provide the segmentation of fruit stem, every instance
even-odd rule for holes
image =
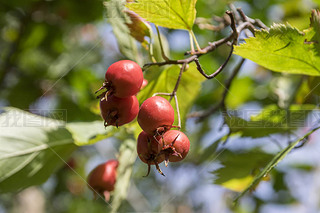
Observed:
[[[164,93],[158,92],[160,93],[154,93],[152,96],[152,97],[160,95],[168,96],[172,96],[172,93]]]
[[[191,31],[189,31],[189,37],[191,50],[191,54],[194,54],[195,52],[194,46],[192,38],[193,38]]]
[[[172,99],[172,97],[174,97],[176,109],[177,113],[178,125],[173,127],[179,128],[177,129],[180,130],[181,128],[181,119],[179,107],[178,101],[176,93],[176,87],[174,91],[172,92],[174,93],[154,93],[151,97],[161,95],[166,96],[170,96],[169,103]],[[181,69],[181,72],[182,73],[184,69]],[[181,74],[180,75],[179,77],[181,78]],[[179,83],[179,80],[178,81]]]
[[[179,131],[181,128],[181,120],[179,107],[178,102],[177,95],[175,94],[174,96],[176,108],[177,114],[178,123],[178,127],[177,127]]]
[[[201,53],[206,53],[206,51],[202,50],[197,40],[193,31],[191,30],[190,29],[189,33],[193,39],[197,48],[197,51]],[[194,50],[193,52],[191,48],[191,53],[194,52]]]
[[[156,27],[157,32],[158,36],[159,44],[160,44],[161,54],[164,60],[166,61],[170,61],[170,60],[165,54],[164,49],[162,44],[161,35],[159,29],[157,25],[155,25]]]

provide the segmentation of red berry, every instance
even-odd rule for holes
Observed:
[[[147,99],[143,102],[140,108],[137,120],[140,126],[144,131],[150,135],[156,135],[163,134],[163,133],[171,128],[174,121],[174,110],[168,101],[164,98],[158,96],[154,96]]]
[[[159,155],[162,149],[163,145],[161,142],[161,137],[159,136],[156,138],[147,134],[146,132],[142,131],[139,135],[137,141],[137,151],[139,159],[148,165],[148,172],[146,176],[149,174],[150,170],[150,165],[156,165],[156,167],[161,174],[163,174],[160,169],[158,165],[160,163],[164,161],[164,155]]]
[[[109,91],[109,93],[121,98],[122,98],[134,95],[139,91],[143,82],[143,75],[142,70],[138,64],[132,61],[128,60],[122,60],[112,64],[107,70],[105,76],[106,86],[105,86]]]
[[[109,192],[114,190],[114,187],[116,180],[117,173],[116,170],[118,166],[118,161],[116,160],[111,160],[99,165],[92,170],[88,176],[87,181],[88,179],[88,184],[91,190],[95,193],[103,194],[106,190],[107,191]]]
[[[188,138],[183,132],[176,130],[172,130],[165,132],[162,139],[163,143],[163,149],[162,153],[165,155],[166,163],[169,161],[172,162],[177,162],[182,160],[185,158],[189,151],[190,146],[190,142]]]
[[[136,96],[132,96],[124,98],[119,98],[113,95],[111,95],[106,99],[102,99],[100,102],[100,109],[102,118],[105,120],[105,126],[113,125],[114,126],[121,126],[132,121],[137,115],[139,110],[139,104],[137,99]]]

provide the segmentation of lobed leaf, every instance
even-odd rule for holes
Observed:
[[[191,30],[195,20],[196,15],[196,11],[195,7],[196,3],[196,0],[160,0],[162,1],[156,0],[140,0],[135,3],[127,3],[126,7],[135,12],[148,21],[153,23],[157,25],[173,29],[180,29]]]
[[[278,24],[274,24],[270,29],[270,31],[262,30],[256,31],[256,36],[244,40],[247,42],[235,47],[234,53],[243,57],[249,59],[262,66],[273,71],[295,74],[301,74],[315,76],[320,76],[320,58],[316,51],[315,43],[309,41],[309,35],[301,32],[299,30],[288,25]]]

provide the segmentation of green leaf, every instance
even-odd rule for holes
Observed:
[[[229,90],[229,94],[226,99],[226,104],[228,108],[235,109],[239,106],[248,101],[249,101],[252,96],[254,89],[253,81],[252,79],[248,77],[243,77],[245,78],[238,78],[234,79],[231,86]]]
[[[225,116],[225,121],[233,133],[237,132],[241,134],[242,137],[248,137],[257,138],[267,136],[271,134],[279,133],[284,132],[290,129],[294,129],[304,126],[305,119],[308,115],[315,107],[314,105],[292,105],[288,111],[280,108],[276,105],[269,105],[262,110],[258,115],[251,117],[250,121],[247,121],[239,117],[231,116]]]
[[[222,185],[225,187],[234,191],[241,191],[249,185],[253,179],[254,174],[262,168],[272,159],[273,155],[265,153],[260,150],[250,150],[249,152],[241,153],[236,153],[229,151],[224,151],[219,158],[223,167],[211,173],[217,175],[217,180],[216,178],[213,183]]]
[[[141,60],[138,53],[137,45],[134,38],[129,34],[131,34],[129,29],[127,25],[127,23],[131,23],[130,18],[129,16],[125,14],[124,10],[126,10],[124,6],[126,1],[124,0],[109,0],[105,2],[104,2],[107,12],[107,19],[110,24],[111,24],[113,31],[113,32],[117,39],[120,51],[126,57],[139,63]]]
[[[273,71],[295,74],[302,74],[316,76],[320,76],[320,58],[316,52],[314,43],[308,43],[308,36],[289,25],[275,24],[270,28],[270,31],[262,30],[256,31],[256,36],[244,40],[247,42],[235,47],[235,51],[234,53],[250,60]]]
[[[182,74],[182,76],[177,93],[178,102],[180,111],[182,126],[186,125],[185,124],[186,116],[194,102],[200,90],[201,83],[204,79],[202,75],[197,71],[195,64],[190,64],[189,69]],[[138,95],[139,102],[141,103],[145,100],[150,97],[155,93],[160,92],[167,93],[171,93],[174,88],[181,68],[177,65],[173,65],[160,72],[158,67],[154,69],[149,69],[146,73],[146,77],[149,82],[148,84]],[[171,103],[175,110],[175,104],[173,99]],[[177,123],[177,114],[175,114],[175,126]],[[161,96],[166,98],[166,96]]]
[[[96,121],[92,122],[79,122],[67,123],[66,125],[66,129],[72,134],[74,141],[75,144],[79,146],[88,145],[94,144],[95,143],[108,137],[110,137],[117,131],[114,131],[114,127],[110,126],[106,128],[104,127],[103,122],[104,121]]]
[[[0,116],[0,175],[0,193],[20,190],[27,187],[45,182],[53,172],[63,165],[77,147],[74,145],[72,135],[64,127],[64,122],[42,117],[13,108],[6,108],[4,112]]]
[[[129,188],[132,171],[133,165],[135,161],[137,156],[136,147],[136,141],[132,139],[127,139],[121,143],[118,160],[119,161],[119,165],[117,169],[117,179],[114,192],[113,191],[112,210],[111,212],[117,212],[120,207],[122,203],[126,198],[128,193],[128,188]]]
[[[240,198],[244,196],[247,192],[255,187],[263,178],[264,177],[286,156],[293,148],[299,144],[299,142],[303,140],[308,138],[309,134],[310,135],[317,130],[320,129],[320,127],[318,127],[311,130],[306,134],[305,135],[294,142],[288,145],[286,148],[281,151],[275,156],[273,158],[265,167],[260,173],[256,175],[254,179],[250,185],[235,198],[234,203],[236,204]]]
[[[173,29],[183,29],[191,31],[195,20],[196,14],[195,4],[196,6],[196,0],[179,0],[181,1],[173,0],[161,0],[163,1],[155,0],[140,0],[136,3],[127,3],[126,7],[135,12],[148,21],[153,23],[157,25]]]

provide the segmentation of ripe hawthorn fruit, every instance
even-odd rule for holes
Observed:
[[[100,100],[100,110],[102,118],[105,120],[105,126],[110,126],[108,125],[117,126],[121,126],[132,121],[137,115],[139,111],[139,103],[136,97],[137,96],[131,96],[124,98],[119,98],[113,95],[112,95],[105,99]]]
[[[107,89],[107,93],[102,94],[101,96],[106,96],[113,95],[120,98],[123,98],[135,95],[140,89],[142,85],[143,81],[143,75],[142,70],[138,64],[132,61],[128,60],[122,60],[112,64],[107,70],[105,74],[105,81],[103,85],[97,92],[105,87]]]
[[[163,136],[162,137],[163,148],[162,149],[161,154],[165,156],[165,163],[167,167],[168,162],[176,162],[180,161],[184,159],[188,153],[190,148],[190,142],[188,138],[183,132],[176,130],[170,130],[166,132],[165,132]]]
[[[110,192],[114,190],[114,187],[116,182],[117,172],[116,170],[118,166],[118,161],[113,159],[99,165],[92,170],[88,176],[87,180],[89,188],[94,192],[95,197],[96,197],[96,193],[104,195],[106,200],[108,201],[110,197]]]
[[[137,141],[137,150],[138,156],[142,162],[146,163],[148,166],[148,171],[146,176],[148,176],[150,172],[150,165],[155,165],[160,174],[164,175],[158,165],[160,163],[164,161],[164,155],[159,155],[162,149],[163,146],[164,145],[158,142],[161,141],[161,137],[159,136],[158,135],[157,139],[152,136],[148,135],[146,132],[142,131],[139,135]]]
[[[166,99],[159,96],[155,96],[147,99],[143,102],[141,106],[139,111],[137,120],[140,126],[147,134],[152,135],[162,135],[163,133],[171,128],[174,121],[174,110],[171,105]]]

